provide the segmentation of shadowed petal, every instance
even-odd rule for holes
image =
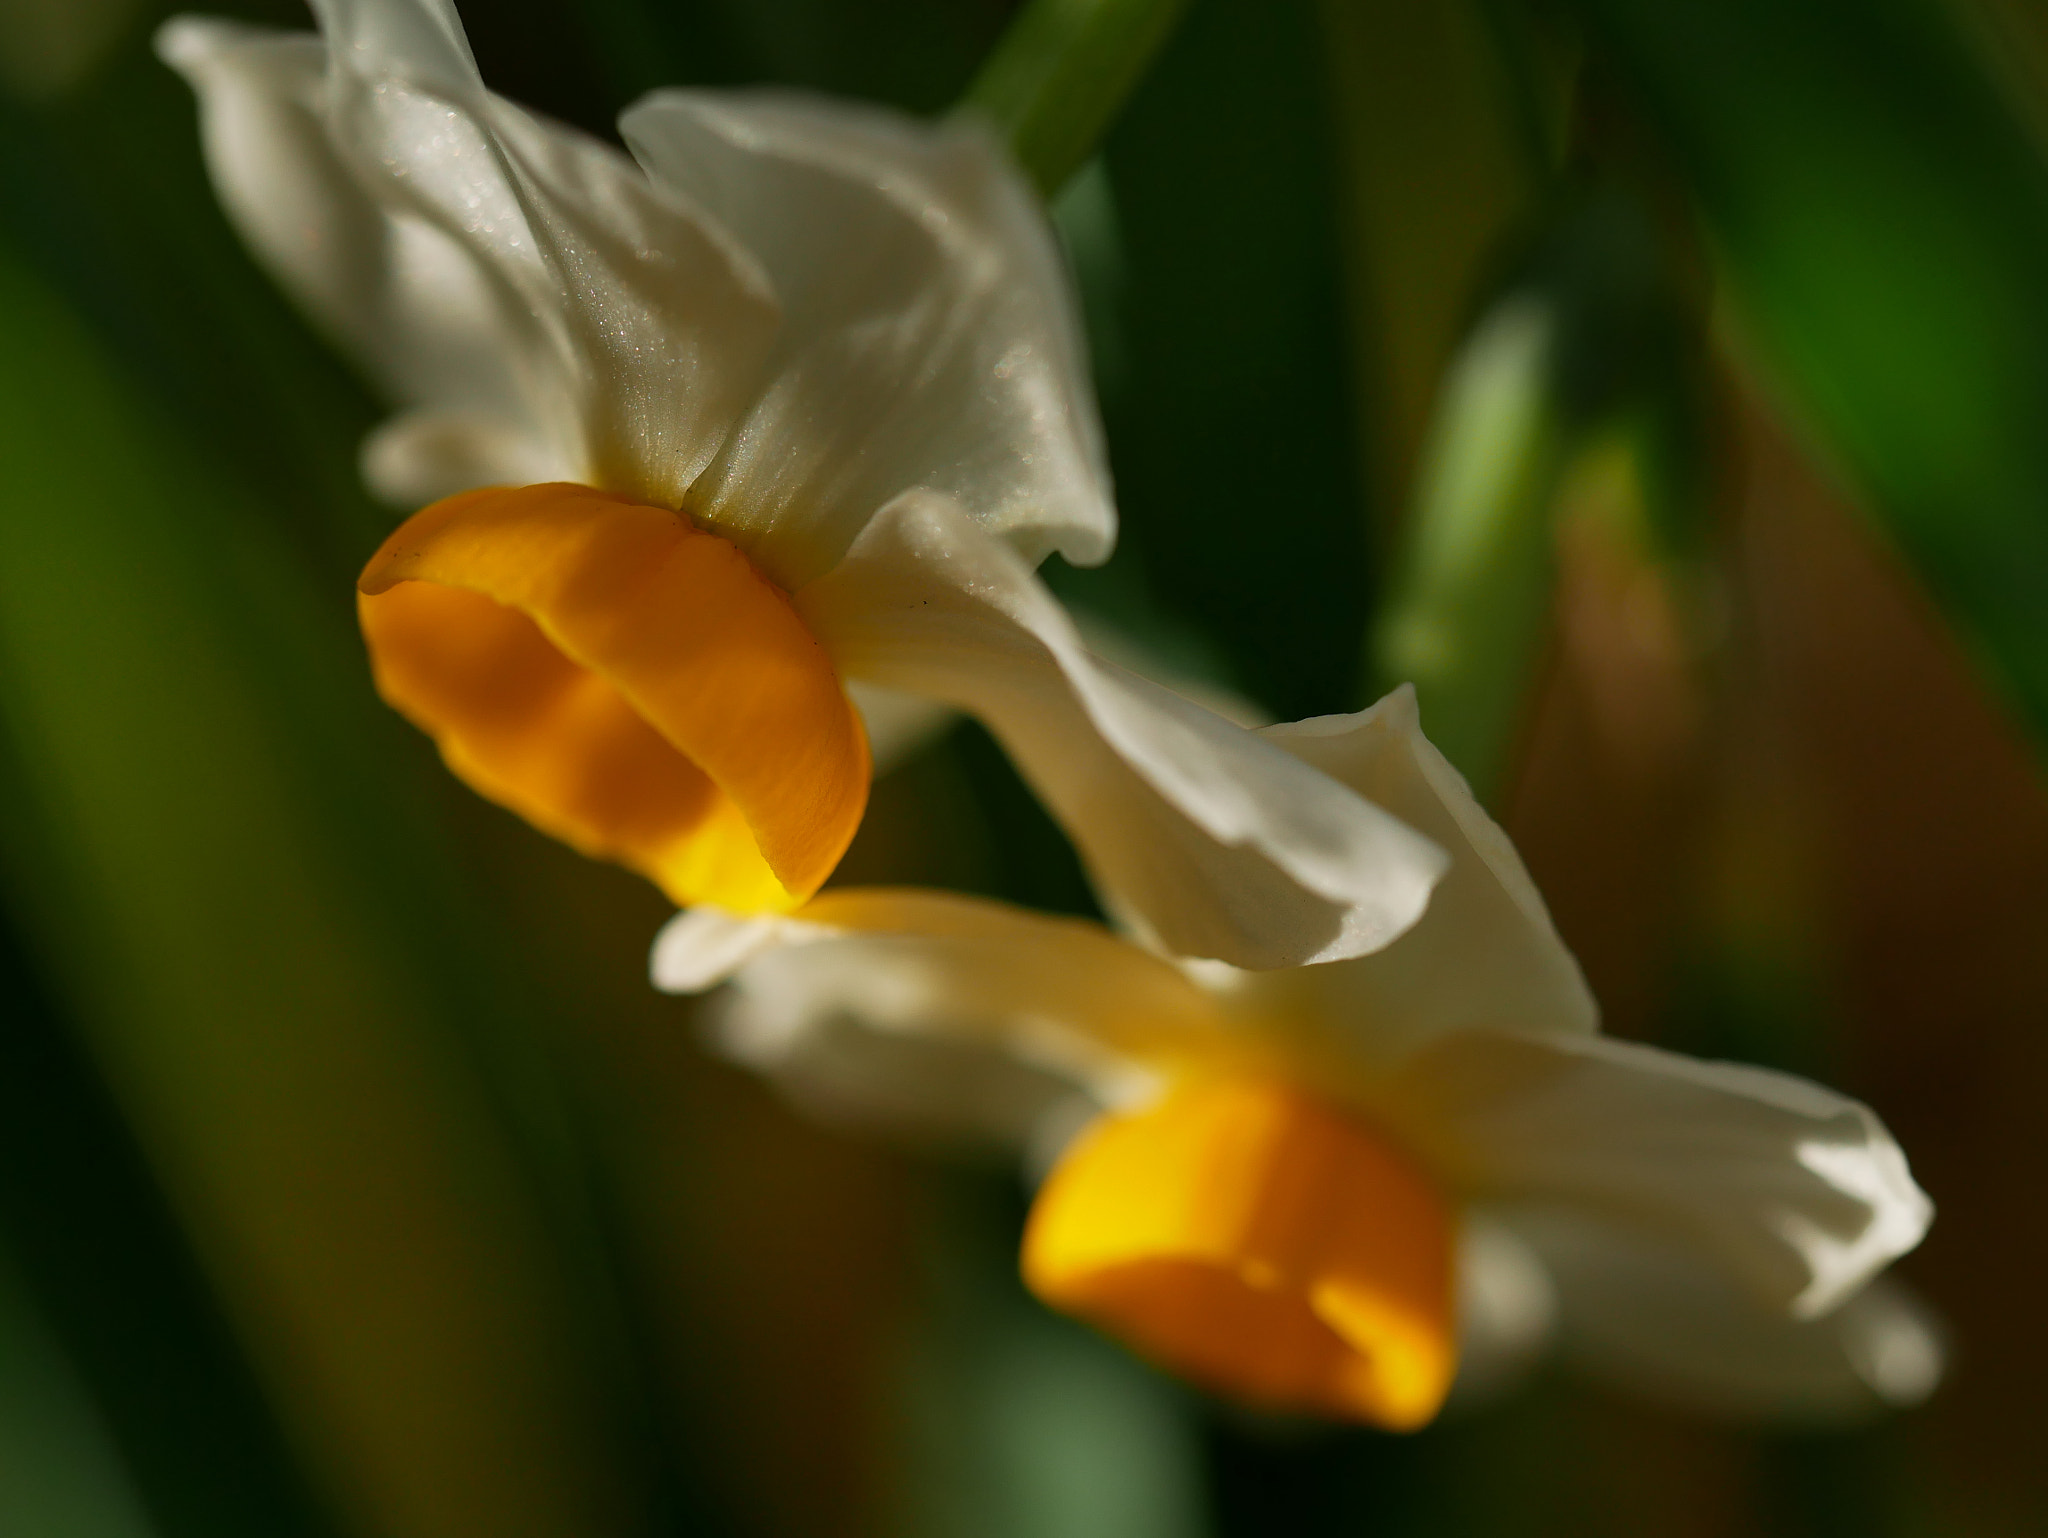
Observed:
[[[1894,1141],[1867,1107],[1802,1079],[1757,1068],[1701,1061],[1607,1038],[1567,1039],[1474,1032],[1450,1037],[1417,1055],[1387,1086],[1385,1113],[1398,1121],[1452,1179],[1476,1195],[1553,1202],[1620,1219],[1687,1243],[1764,1306],[1809,1319],[1833,1308],[1921,1238],[1933,1214]]]
[[[1560,1306],[1559,1348],[1566,1363],[1620,1389],[1695,1411],[1742,1417],[1837,1423],[1919,1403],[1939,1384],[1944,1356],[1939,1327],[1904,1285],[1880,1277],[1830,1313],[1804,1321],[1765,1308],[1687,1251],[1650,1235],[1548,1211],[1517,1220],[1517,1230],[1533,1245],[1554,1279]]]

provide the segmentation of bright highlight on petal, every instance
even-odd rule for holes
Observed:
[[[462,493],[417,513],[386,541],[361,576],[359,610],[380,693],[435,739],[450,767],[476,789],[581,850],[640,870],[683,906],[707,901],[740,912],[789,909],[815,892],[845,851],[865,807],[871,768],[863,729],[828,657],[786,598],[732,543],[699,530],[683,515],[586,487],[558,483]]]
[[[1456,1364],[1452,1310],[1452,1222],[1447,1206],[1425,1178],[1360,1124],[1290,1088],[1241,1078],[1187,1083],[1144,1112],[1100,1118],[1053,1169],[1032,1210],[1022,1261],[1027,1282],[1043,1300],[1096,1324],[1177,1372],[1246,1400],[1412,1430],[1432,1419],[1449,1388]]]

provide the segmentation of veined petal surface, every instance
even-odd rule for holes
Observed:
[[[1418,1054],[1387,1080],[1381,1112],[1452,1181],[1476,1198],[1544,1201],[1604,1215],[1688,1244],[1762,1306],[1809,1319],[1830,1311],[1921,1238],[1933,1214],[1895,1142],[1868,1108],[1805,1080],[1757,1068],[1701,1061],[1614,1039],[1547,1037],[1476,1031],[1447,1036]]]
[[[708,211],[764,268],[787,317],[767,386],[692,494],[692,509],[760,557],[792,589],[835,562],[875,511],[914,486],[948,495],[988,530],[1007,535],[1033,564],[1053,548],[1086,565],[1105,558],[1115,535],[1106,461],[1065,268],[1035,198],[998,145],[973,124],[921,125],[874,107],[773,92],[658,91],[621,117],[626,142],[654,180]]]
[[[191,78],[205,105],[209,159],[225,200],[255,247],[402,404],[427,413],[371,449],[381,488],[415,502],[467,487],[445,484],[451,474],[506,468],[488,480],[572,479],[674,507],[762,385],[781,317],[759,268],[710,221],[654,187],[628,157],[571,129],[543,121],[484,90],[452,7],[441,0],[320,0],[321,42],[180,19],[163,32],[162,51]],[[521,444],[516,465],[489,450]],[[451,427],[474,432],[451,452]]]
[[[713,222],[655,188],[628,157],[582,134],[537,118],[483,88],[448,0],[321,0],[314,6],[330,49],[329,124],[334,142],[375,198],[424,219],[459,242],[480,265],[511,315],[525,315],[511,358],[539,421],[581,461],[575,480],[675,508],[759,386],[781,317],[759,269]]]
[[[394,205],[364,181],[328,132],[327,48],[314,35],[278,33],[211,19],[178,17],[158,35],[158,51],[193,85],[201,106],[202,145],[224,206],[249,245],[287,291],[358,361],[381,391],[410,410],[380,431],[366,456],[368,477],[379,494],[411,506],[478,483],[558,480],[575,469],[551,436],[516,362],[530,328],[465,244],[423,217]]]
[[[1274,1012],[1322,1019],[1351,1051],[1366,1061],[1391,1062],[1446,1033],[1479,1027],[1584,1037],[1597,1030],[1598,1010],[1578,965],[1557,933],[1539,893],[1507,836],[1479,805],[1456,770],[1422,733],[1413,687],[1404,685],[1364,712],[1266,727],[1260,737],[1321,770],[1447,851],[1451,860],[1420,921],[1384,948],[1353,960],[1250,978],[1246,986]]]
[[[213,173],[244,234],[405,411],[367,445],[366,465],[378,490],[414,505],[480,484],[572,480],[679,509],[733,539],[780,585],[792,589],[829,569],[881,505],[915,485],[946,493],[1035,562],[1055,547],[1083,563],[1102,559],[1115,537],[1105,457],[1069,282],[1041,210],[999,146],[971,124],[925,125],[880,109],[780,93],[658,92],[627,115],[625,129],[648,170],[606,145],[528,113],[483,88],[449,0],[318,0],[324,42],[184,19],[169,25],[160,46],[202,95]]]
[[[989,726],[1072,835],[1099,887],[1173,952],[1267,969],[1360,954],[1385,945],[1419,918],[1446,863],[1441,849],[1368,801],[1274,745],[1155,685],[1096,660],[1023,558],[945,498],[913,492],[881,512],[834,571],[795,594],[799,609],[846,676],[931,695],[976,716]]]

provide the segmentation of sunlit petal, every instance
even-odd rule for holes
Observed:
[[[1269,727],[1260,735],[1334,778],[1448,851],[1451,860],[1421,919],[1396,941],[1366,957],[1257,979],[1278,1004],[1328,1020],[1359,1055],[1381,1061],[1397,1058],[1443,1033],[1477,1027],[1582,1035],[1597,1029],[1597,1006],[1510,840],[1473,798],[1460,775],[1422,734],[1413,689],[1403,686],[1366,711]]]
[[[831,574],[796,594],[799,608],[847,675],[944,699],[986,722],[1069,831],[1101,888],[1173,951],[1265,968],[1357,954],[1383,946],[1417,920],[1444,865],[1442,852],[1382,810],[1286,753],[1176,695],[1095,660],[1026,562],[945,499],[913,494],[887,508]]]
[[[158,37],[158,51],[192,83],[201,104],[202,147],[222,201],[244,237],[285,288],[354,358],[395,402],[474,423],[493,423],[521,445],[515,457],[481,454],[475,441],[463,448],[475,479],[449,485],[450,458],[428,467],[417,452],[387,462],[372,476],[374,488],[412,506],[475,483],[555,479],[570,472],[520,385],[516,359],[529,325],[461,241],[367,185],[328,131],[327,48],[312,35],[278,33],[210,19],[182,17],[165,24]],[[541,473],[522,473],[538,459]]]
[[[1519,1387],[1554,1343],[1559,1311],[1557,1284],[1538,1252],[1510,1225],[1483,1211],[1467,1211],[1457,1241],[1458,1372],[1447,1405],[1448,1411],[1488,1404]]]
[[[948,495],[987,530],[1008,536],[1033,563],[1053,548],[1084,564],[1104,558],[1115,535],[1106,464],[1064,268],[1036,199],[995,142],[967,125],[933,128],[869,106],[770,92],[729,93],[662,91],[629,110],[620,122],[628,143],[655,181],[708,210],[765,269],[785,316],[769,387],[754,403],[693,495],[693,508],[762,558],[792,588],[830,567],[876,510],[914,486]]]

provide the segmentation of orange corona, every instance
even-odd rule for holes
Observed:
[[[1160,1364],[1241,1399],[1274,1408],[1315,1411],[1405,1431],[1431,1420],[1448,1390],[1456,1365],[1452,1309],[1452,1230],[1446,1206],[1429,1182],[1357,1120],[1286,1086],[1246,1079],[1213,1079],[1182,1085],[1146,1111],[1102,1117],[1062,1158],[1038,1196],[1026,1233],[1023,1266],[1028,1285],[1050,1304],[1089,1320]]]
[[[578,849],[643,872],[682,906],[709,901],[740,912],[791,909],[814,893],[842,856],[865,809],[871,769],[863,728],[828,656],[782,592],[733,543],[700,530],[681,514],[575,484],[470,491],[424,508],[386,539],[359,579],[359,611],[380,694],[433,738],[451,769],[474,788]]]

